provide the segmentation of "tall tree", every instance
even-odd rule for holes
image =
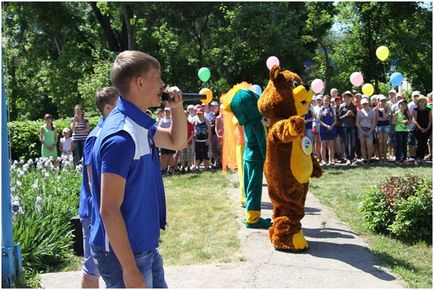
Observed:
[[[331,63],[331,53],[334,45],[327,36],[334,22],[334,16],[336,12],[335,4],[330,2],[310,2],[305,5],[308,12],[305,29],[306,33],[304,40],[308,43],[315,43],[317,46],[315,59],[319,59],[320,65],[315,68],[325,80],[325,87],[324,91],[328,91],[330,82],[333,72],[333,67]]]
[[[372,82],[376,88],[376,92],[380,92],[381,84],[389,84],[390,74],[395,71],[401,72],[412,83],[414,88],[427,92],[432,91],[432,31],[431,27],[432,21],[432,8],[421,7],[417,2],[355,2],[347,3],[341,2],[338,6],[339,11],[338,16],[341,33],[336,36],[337,41],[335,51],[332,57],[333,61],[337,64],[338,70],[332,79],[339,86],[343,88],[350,88],[349,75],[355,71],[362,71],[366,82]],[[376,58],[376,48],[381,45],[386,45],[390,51],[390,56],[384,63]]]

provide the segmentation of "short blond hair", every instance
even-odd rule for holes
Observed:
[[[138,51],[127,50],[119,53],[114,62],[111,69],[110,77],[113,85],[118,91],[122,95],[128,93],[130,80],[134,77],[141,76],[148,72],[152,68],[160,69],[160,64],[157,59],[148,54]]]

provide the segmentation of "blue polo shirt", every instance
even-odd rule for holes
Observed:
[[[121,207],[121,212],[124,219],[129,240],[134,254],[152,250],[158,247],[158,242],[160,235],[160,228],[164,230],[166,223],[166,214],[165,197],[158,153],[153,140],[156,129],[155,121],[133,104],[119,97],[115,108],[106,119],[100,132],[96,139],[91,158],[92,174],[92,202],[93,212],[89,244],[113,252],[99,212],[100,206],[101,173],[110,173],[118,175],[126,179],[124,198]]]
[[[91,191],[89,186],[88,179],[87,167],[91,162],[91,155],[92,151],[96,138],[101,130],[104,119],[101,117],[98,122],[96,127],[91,131],[86,139],[83,152],[83,161],[82,182],[81,186],[79,206],[78,213],[80,218],[91,218],[92,208],[92,200]]]

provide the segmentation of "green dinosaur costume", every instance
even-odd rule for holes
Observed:
[[[235,94],[230,103],[231,110],[240,123],[244,127],[245,145],[243,169],[244,173],[243,176],[244,188],[246,196],[245,209],[246,207],[245,224],[247,228],[269,228],[272,224],[270,219],[266,219],[260,218],[261,212],[262,180],[263,182],[263,168],[266,152],[266,134],[265,129],[261,122],[262,116],[258,109],[257,104],[259,96],[250,90],[242,89]]]

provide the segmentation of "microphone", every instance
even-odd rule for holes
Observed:
[[[203,99],[206,99],[206,95],[205,94],[189,93],[182,93],[183,102],[184,101],[199,101]],[[174,99],[170,97],[168,93],[164,92],[161,95],[161,97],[162,101],[166,101],[173,102],[174,100]]]

